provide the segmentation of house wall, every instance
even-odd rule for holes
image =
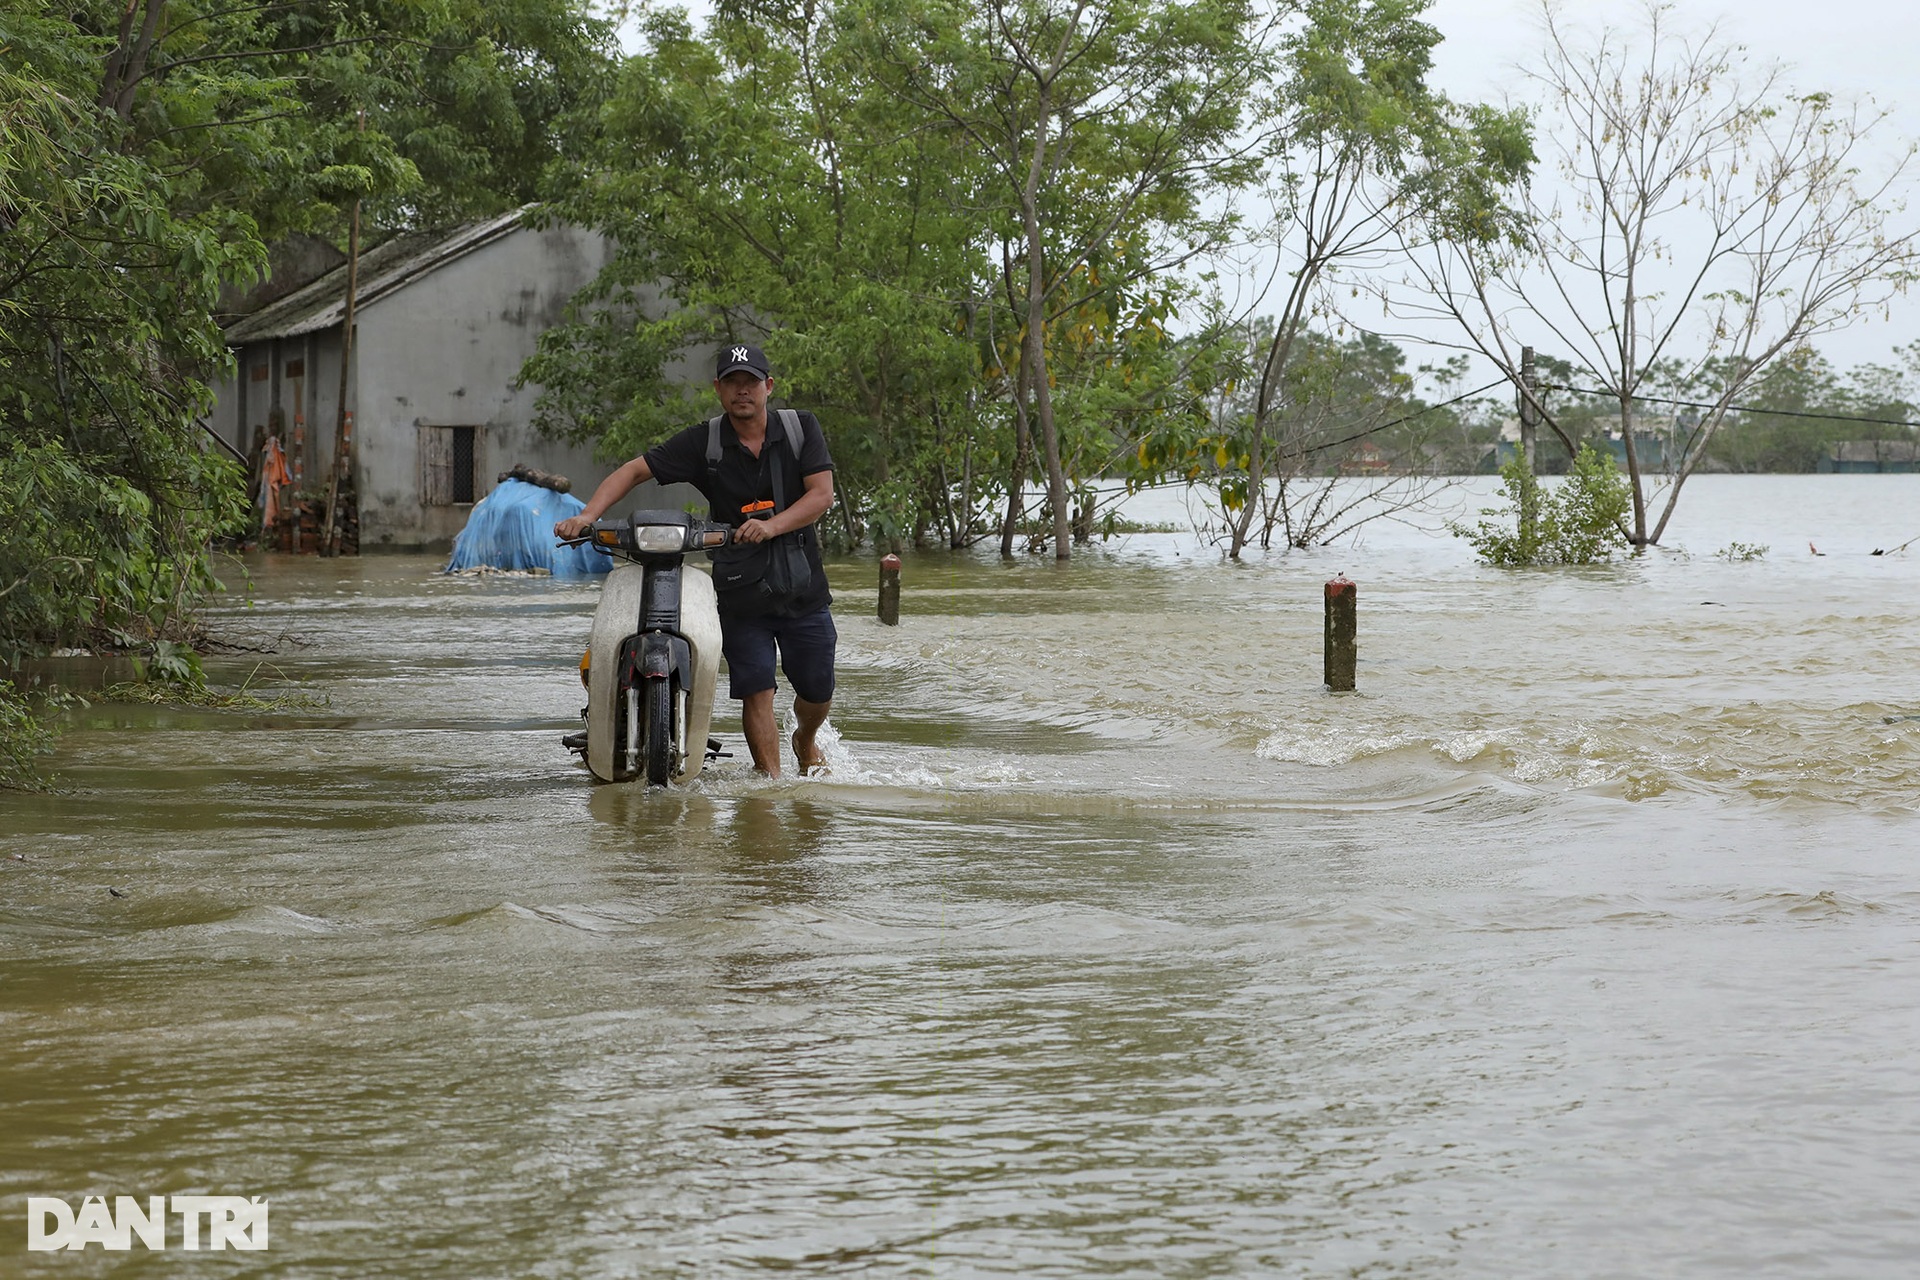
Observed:
[[[513,381],[543,331],[561,321],[567,299],[592,280],[608,257],[607,241],[591,231],[560,227],[543,232],[514,231],[390,292],[361,311],[357,318],[355,429],[362,547],[447,545],[465,524],[471,505],[429,506],[422,502],[422,427],[476,426],[478,454],[476,500],[492,488],[496,474],[519,461],[568,476],[583,496],[611,469],[593,460],[591,449],[541,438],[530,425],[538,388],[513,389]]]
[[[611,245],[594,231],[555,226],[544,231],[516,230],[385,293],[358,310],[349,403],[353,410],[361,549],[445,547],[464,526],[473,504],[429,505],[423,501],[422,427],[475,427],[478,450],[476,501],[494,488],[496,475],[519,461],[572,479],[574,495],[585,499],[613,467],[595,460],[591,448],[543,438],[530,425],[539,388],[511,386],[544,330],[561,322],[567,301],[594,278],[611,254]],[[303,473],[307,490],[325,491],[339,407],[340,339],[337,330],[250,344],[238,352],[236,375],[218,389],[212,425],[244,453],[251,448],[255,427],[276,428],[291,452],[296,409],[305,433]],[[651,506],[678,508],[700,501],[690,486],[675,486],[664,493],[650,482],[615,509]],[[292,360],[304,362],[299,381],[285,376]],[[268,378],[254,383],[250,370],[264,364]]]

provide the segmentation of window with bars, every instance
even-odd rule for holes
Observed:
[[[482,428],[470,426],[421,426],[420,431],[421,459],[421,492],[423,505],[461,505],[476,502],[480,487],[483,435]]]

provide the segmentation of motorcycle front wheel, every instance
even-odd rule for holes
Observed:
[[[643,750],[646,776],[650,785],[661,786],[669,781],[672,762],[672,692],[670,679],[655,677],[644,682],[644,727]]]

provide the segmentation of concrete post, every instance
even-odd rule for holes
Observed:
[[[1324,681],[1330,692],[1346,692],[1355,690],[1355,672],[1357,657],[1357,586],[1341,574],[1325,584]]]
[[[883,625],[898,626],[900,585],[899,578],[901,562],[897,555],[889,554],[880,559],[878,615]]]
[[[1521,376],[1522,387],[1519,397],[1519,414],[1522,452],[1528,474],[1537,474],[1536,461],[1536,442],[1539,419],[1538,385],[1534,348],[1522,347]]]

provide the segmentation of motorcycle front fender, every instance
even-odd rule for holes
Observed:
[[[691,671],[690,644],[682,637],[661,632],[649,632],[641,637],[640,675],[645,679],[672,678],[680,688],[690,687]]]

